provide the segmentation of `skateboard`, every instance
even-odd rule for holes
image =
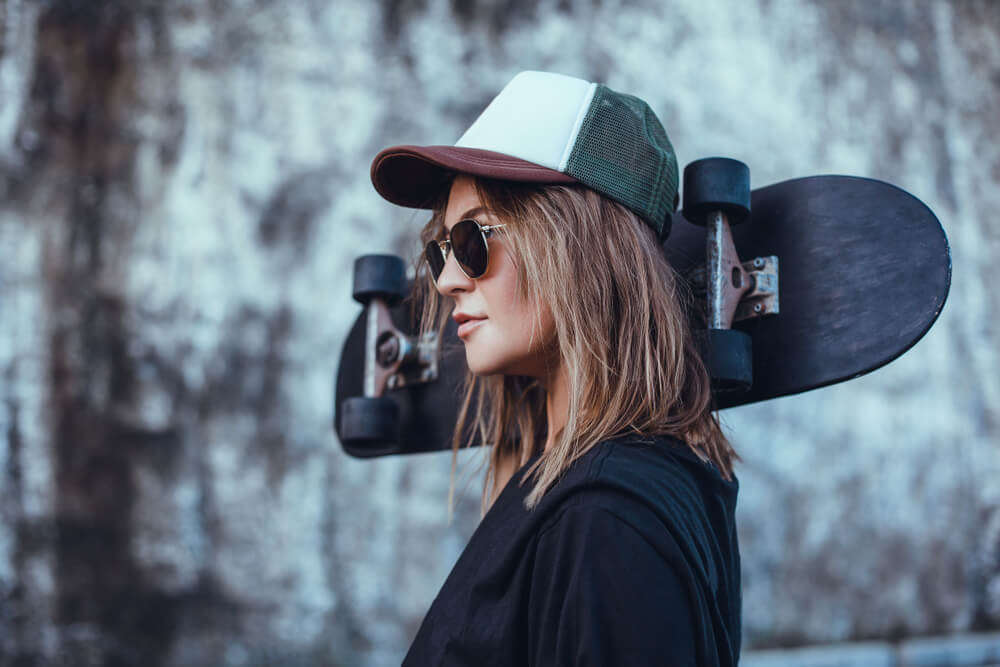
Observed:
[[[893,185],[873,179],[835,175],[813,176],[789,180],[750,191],[748,167],[728,158],[709,158],[689,164],[684,173],[683,208],[673,216],[670,234],[662,244],[667,258],[689,285],[699,307],[690,319],[712,379],[716,407],[722,409],[804,392],[855,378],[888,364],[912,347],[932,327],[943,307],[950,287],[951,263],[948,241],[935,214],[916,197]],[[397,257],[369,255],[355,262],[354,297],[364,307],[344,342],[336,384],[333,426],[345,451],[358,458],[449,449],[466,371],[464,349],[451,319],[440,340],[418,340],[403,260]],[[471,432],[463,441],[478,445]]]

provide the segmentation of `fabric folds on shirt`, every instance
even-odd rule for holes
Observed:
[[[701,461],[684,445],[669,438],[641,439],[631,436],[604,441],[578,460],[530,512],[523,503],[533,484],[522,469],[512,478],[483,519],[430,608],[403,663],[407,667],[422,665],[472,666],[641,665],[733,666],[738,662],[741,630],[739,553],[734,519],[738,482],[724,480],[712,465]]]

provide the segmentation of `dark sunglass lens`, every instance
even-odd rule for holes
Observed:
[[[432,240],[427,243],[425,250],[425,256],[435,281],[437,280],[443,270],[445,262],[445,258],[441,248],[436,241]]]
[[[488,260],[487,245],[480,227],[475,220],[464,220],[455,224],[451,230],[450,235],[453,251],[457,260],[470,278],[478,278],[486,272]]]

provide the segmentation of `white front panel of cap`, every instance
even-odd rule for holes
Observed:
[[[512,79],[457,142],[456,146],[494,151],[515,157],[559,171],[565,171],[565,158],[570,152],[583,119],[591,103],[596,85],[581,79],[558,74],[528,71],[520,73]]]

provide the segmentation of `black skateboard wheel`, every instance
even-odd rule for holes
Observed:
[[[340,436],[343,441],[353,445],[366,444],[384,444],[397,442],[399,437],[400,413],[398,403],[387,397],[349,397],[341,403],[341,421]]]
[[[364,306],[373,298],[378,297],[385,299],[388,305],[393,305],[403,299],[407,293],[407,285],[405,264],[401,257],[393,255],[381,255],[374,254],[359,256],[354,262],[353,298]]]
[[[752,340],[750,335],[742,331],[730,329],[707,329],[702,332],[702,353],[714,390],[724,392],[748,391],[752,385]]]
[[[749,167],[741,162],[730,158],[712,157],[695,161],[686,166],[683,177],[683,216],[694,224],[702,225],[706,224],[706,217],[717,210],[725,213],[731,225],[744,221],[750,214],[751,204]]]

